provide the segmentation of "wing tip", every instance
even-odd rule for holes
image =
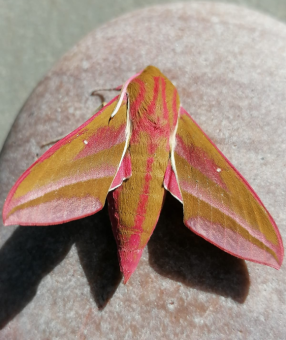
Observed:
[[[3,207],[2,214],[2,219],[4,226],[12,225],[13,224],[9,224],[8,220],[9,218],[8,203],[8,199],[6,199],[6,200]]]
[[[201,233],[197,230],[192,227],[193,226],[188,223],[188,220],[184,220],[184,223],[188,229],[189,229],[197,235],[201,237],[205,240],[210,243],[227,253],[238,258],[248,261],[268,266],[273,268],[277,270],[279,270],[282,265],[284,255],[284,251],[283,244],[279,244],[279,249],[275,252],[276,258],[268,252],[266,253],[270,256],[268,261],[265,260],[267,259],[261,260],[240,255],[236,253],[230,249],[224,247],[216,243],[212,239]]]
[[[2,216],[3,225],[6,226],[10,226],[15,224],[9,222],[9,220],[3,217]]]

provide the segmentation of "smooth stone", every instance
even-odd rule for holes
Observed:
[[[115,87],[149,64],[157,66],[177,87],[184,107],[252,185],[278,224],[283,238],[286,236],[285,190],[286,172],[285,162],[286,146],[286,25],[263,15],[237,6],[214,3],[185,3],[147,8],[125,15],[106,24],[83,39],[58,62],[29,97],[14,124],[1,154],[0,163],[0,201],[2,206],[7,193],[20,174],[47,149],[40,146],[46,142],[68,133],[85,121],[100,104],[100,98],[89,96],[94,89]],[[0,339],[248,339],[284,339],[286,332],[285,316],[286,286],[285,264],[279,271],[257,264],[243,261],[223,252],[192,233],[183,224],[183,210],[181,204],[169,195],[156,229],[134,274],[126,286],[122,283],[116,255],[116,248],[106,210],[88,218],[58,226],[46,227],[1,227],[0,274]],[[108,92],[103,94],[108,101],[115,94]]]

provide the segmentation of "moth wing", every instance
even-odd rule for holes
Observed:
[[[282,241],[279,231],[273,219],[251,187],[243,177],[215,146],[185,110],[181,107],[179,118],[175,146],[172,157],[172,166],[174,174],[169,175],[169,183],[172,183],[174,194],[177,198],[182,200],[184,207],[184,222],[187,227],[210,242],[227,252],[238,257],[248,260],[271,266],[277,269],[281,266],[284,252]],[[177,180],[181,195],[179,194],[174,183]]]
[[[116,115],[111,120],[110,117],[117,103],[118,96],[116,97],[85,123],[54,145],[23,173],[12,188],[6,200],[3,210],[3,220],[5,225],[19,224],[24,225],[48,225],[57,224],[88,216],[103,208],[108,191],[121,184],[123,179],[131,176],[131,167],[129,155],[126,151],[128,143],[127,105],[125,97]]]

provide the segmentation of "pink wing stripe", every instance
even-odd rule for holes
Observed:
[[[98,199],[94,197],[88,196],[80,199],[80,205],[78,198],[64,199],[60,199],[54,200],[50,202],[43,203],[34,207],[30,207],[17,211],[7,218],[4,224],[10,225],[14,225],[18,224],[25,225],[50,225],[68,222],[77,219],[85,217],[93,214],[102,209],[102,205]],[[39,221],[39,215],[43,219]]]
[[[165,189],[169,191],[172,195],[182,203],[183,201],[183,200],[175,174],[172,168],[170,161],[169,160],[167,167],[164,178],[164,185]]]
[[[109,149],[114,146],[126,140],[126,126],[122,125],[121,127],[115,130],[107,126],[98,129],[95,134],[94,134],[82,141],[85,146],[79,154],[74,158],[75,160],[83,158],[94,155],[101,151]]]
[[[9,207],[9,211],[18,206],[27,202],[38,198],[46,194],[64,187],[67,186],[78,183],[83,182],[94,179],[97,179],[114,176],[116,168],[110,165],[106,165],[100,167],[89,169],[85,172],[78,175],[68,177],[60,179],[59,181],[53,182],[29,192],[25,195],[18,198],[13,198],[10,202]]]
[[[195,145],[189,146],[184,143],[181,137],[177,135],[176,138],[176,153],[187,161],[194,168],[198,170],[208,178],[225,190],[228,190],[227,186],[226,186],[221,177],[219,172],[217,171],[219,167],[215,163],[212,159],[210,159],[206,152],[199,147]]]
[[[232,255],[242,258],[246,260],[250,260],[258,263],[272,266],[276,269],[280,268],[273,256],[266,251],[258,247],[249,241],[243,238],[237,233],[218,224],[212,223],[206,219],[199,217],[195,217],[197,218],[192,218],[185,222],[186,226],[194,232],[208,241],[213,244]]]
[[[126,153],[123,159],[115,177],[113,180],[113,181],[109,190],[109,191],[113,190],[117,187],[121,185],[124,180],[132,176],[131,158],[129,152],[126,152]]]
[[[230,209],[226,206],[209,195],[208,191],[202,188],[198,189],[196,185],[182,181],[181,184],[181,188],[192,195],[205,202],[211,206],[221,211],[226,215],[230,217],[236,222],[241,225],[244,229],[248,231],[250,235],[254,237],[260,241],[275,252],[280,255],[280,250],[279,243],[276,248],[271,242],[270,243],[260,231],[259,233],[258,226],[256,230],[240,216],[236,214]],[[209,226],[212,225],[209,221]],[[216,234],[211,234],[214,235]]]

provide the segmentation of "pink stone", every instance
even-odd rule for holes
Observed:
[[[94,89],[116,87],[149,64],[156,66],[176,85],[184,107],[254,188],[278,224],[282,237],[286,236],[285,190],[286,174],[285,158],[286,150],[286,93],[285,89],[286,59],[286,25],[263,15],[240,7],[215,3],[194,3],[190,2],[143,9],[111,21],[87,36],[62,58],[37,87],[25,104],[15,122],[1,154],[0,163],[0,200],[2,205],[10,188],[21,174],[48,147],[40,148],[46,142],[68,133],[88,119],[100,104],[100,98],[89,95]],[[116,252],[116,247],[106,209],[94,216],[62,225],[47,227],[1,227],[0,274],[0,339],[241,339],[284,339],[286,332],[285,314],[286,288],[285,263],[278,272],[268,267],[240,260],[227,254],[195,235],[183,225],[182,205],[169,195],[156,229],[133,275],[126,286],[122,284]],[[108,91],[104,95],[106,101],[116,95]]]

